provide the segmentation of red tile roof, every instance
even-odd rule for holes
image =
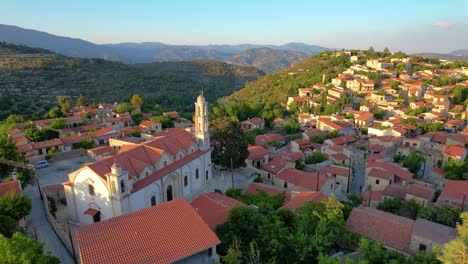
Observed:
[[[257,117],[253,118],[250,118],[241,122],[242,123],[249,123],[254,125],[258,125],[263,123],[265,121],[261,118]]]
[[[330,141],[334,143],[336,145],[343,145],[351,143],[356,142],[356,138],[350,135],[345,135],[330,139]]]
[[[150,126],[157,124],[154,122],[149,120],[145,120],[141,122],[140,125],[142,127],[152,127]]]
[[[262,165],[261,169],[274,174],[278,174],[281,170],[285,168],[288,162],[280,158],[274,158],[273,160],[267,163],[263,166]]]
[[[204,193],[200,194],[197,198],[192,201],[191,205],[208,225],[213,229],[218,225],[224,223],[228,218],[228,214],[230,209],[235,206],[246,206],[246,204],[227,196],[213,192],[208,193]]]
[[[392,179],[393,175],[393,174],[387,171],[381,169],[375,168],[373,168],[369,171],[368,176],[369,176],[381,179],[389,180]]]
[[[13,180],[15,181],[0,183],[0,197],[2,197],[8,192],[13,192],[18,195],[21,195],[22,191],[21,192],[20,182],[17,180]]]
[[[406,218],[368,207],[360,207],[352,210],[346,225],[349,230],[370,239],[383,244],[392,248],[411,253],[409,248],[411,240],[412,228],[414,221]]]
[[[362,193],[362,197],[364,201],[369,201],[370,198],[371,200],[372,201],[381,201],[383,193],[383,191],[381,190],[379,191],[366,191]]]
[[[367,163],[366,168],[379,168],[388,172],[404,180],[408,180],[412,178],[413,174],[410,172],[402,168],[398,165],[390,162],[385,162],[373,161]]]
[[[395,198],[397,198],[404,199],[406,195],[406,188],[399,184],[389,184],[391,185],[387,185],[383,191],[383,195],[388,196]]]
[[[465,153],[466,155],[466,150],[464,147],[456,145],[449,145],[444,148],[444,154],[453,157],[462,157]]]
[[[179,112],[173,111],[169,112],[165,112],[164,115],[170,117],[172,119],[176,119],[180,117],[181,116],[177,113]]]
[[[45,141],[38,142],[32,143],[32,148],[34,149],[38,149],[54,147],[64,145],[62,139],[56,138],[57,139],[53,139]]]
[[[434,196],[435,190],[432,188],[428,187],[418,184],[410,184],[407,188],[406,192],[411,195],[419,197],[427,200],[431,202]]]
[[[11,136],[21,133],[22,131],[16,128],[9,130],[6,132],[8,136]]]
[[[324,200],[328,197],[320,192],[303,192],[301,193],[300,193],[290,201],[283,205],[281,208],[285,209],[294,210],[297,208],[302,207],[306,202],[310,202],[310,201],[318,203]]]
[[[455,205],[458,209],[463,203],[466,211],[468,207],[468,181],[460,180],[448,180],[446,185],[439,197],[437,201],[438,204],[450,204]]]
[[[255,146],[249,145],[248,149],[249,153],[248,159],[263,158],[264,156],[269,154],[269,151],[266,149],[260,146]]]
[[[97,263],[171,263],[183,259],[217,245],[221,242],[209,227],[202,219],[188,202],[181,198],[176,200],[116,217],[83,227],[77,229],[77,239],[82,264]]]
[[[285,169],[280,173],[276,176],[277,178],[292,184],[296,186],[304,188],[313,191],[320,190],[327,181],[329,179],[324,175],[318,176],[318,173],[312,173],[303,171],[296,169]],[[317,186],[317,177],[319,177],[318,184],[318,189]]]

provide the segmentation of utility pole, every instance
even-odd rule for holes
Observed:
[[[318,193],[319,189],[319,182],[320,174],[320,170],[319,168],[317,176],[316,190]]]
[[[233,166],[233,160],[231,156],[230,160],[231,166],[231,177],[232,185],[232,189],[234,189],[234,181]]]

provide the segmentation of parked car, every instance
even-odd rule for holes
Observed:
[[[36,169],[44,168],[48,167],[49,163],[48,165],[48,161],[44,160],[40,160],[42,161],[39,161],[34,165]]]

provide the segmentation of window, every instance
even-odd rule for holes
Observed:
[[[93,219],[94,223],[99,222],[100,222],[101,218],[101,214],[99,210],[93,217]]]
[[[195,172],[196,176],[195,174],[196,177],[194,178],[198,179],[199,177],[199,169],[197,168]]]
[[[374,182],[378,185],[380,181],[381,180],[377,180]]]
[[[88,184],[88,188],[89,192],[90,195],[94,196],[95,194],[94,186],[92,184]]]
[[[121,193],[124,193],[126,190],[125,182],[126,181],[122,180],[120,182]]]
[[[286,182],[284,182],[284,188],[287,188],[288,187],[288,183]]]
[[[213,250],[214,249],[210,248],[208,250],[208,256],[210,256],[210,258],[213,254]]]
[[[209,173],[207,169],[206,171],[206,180],[210,179],[209,178]]]
[[[155,195],[153,195],[150,200],[151,202],[151,206],[157,205],[156,204],[156,199]]]
[[[167,165],[167,161],[164,161],[164,167],[168,166]]]
[[[426,251],[427,246],[424,244],[420,244],[419,246],[419,250],[422,251]]]
[[[173,198],[172,187],[170,184],[167,188],[166,192],[167,200],[167,201],[171,201]]]
[[[270,179],[270,173],[267,174],[268,179]]]
[[[184,185],[185,187],[188,186],[188,177],[186,176],[184,176]]]

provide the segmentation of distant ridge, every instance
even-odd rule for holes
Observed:
[[[283,45],[256,45],[250,44],[228,45],[172,45],[156,42],[105,44],[99,45],[82,39],[59,36],[35,30],[25,29],[20,27],[0,24],[0,41],[37,48],[47,49],[62,55],[73,57],[88,58],[99,58],[114,61],[119,61],[132,64],[168,61],[205,60],[214,60],[234,62],[239,59],[233,56],[238,55],[250,49],[267,48],[274,50],[278,50],[294,52],[300,52],[310,56],[330,49],[321,46],[304,44],[305,43],[290,43]],[[288,66],[304,58],[296,53],[274,52],[265,52],[263,53],[258,53],[258,57],[264,54],[266,58],[259,57],[254,61],[261,61],[259,68],[267,72],[276,71]],[[285,59],[285,54],[289,54],[289,59]],[[272,59],[277,54],[278,58]],[[299,60],[293,60],[296,56]],[[243,64],[246,65],[255,65],[253,64]]]

